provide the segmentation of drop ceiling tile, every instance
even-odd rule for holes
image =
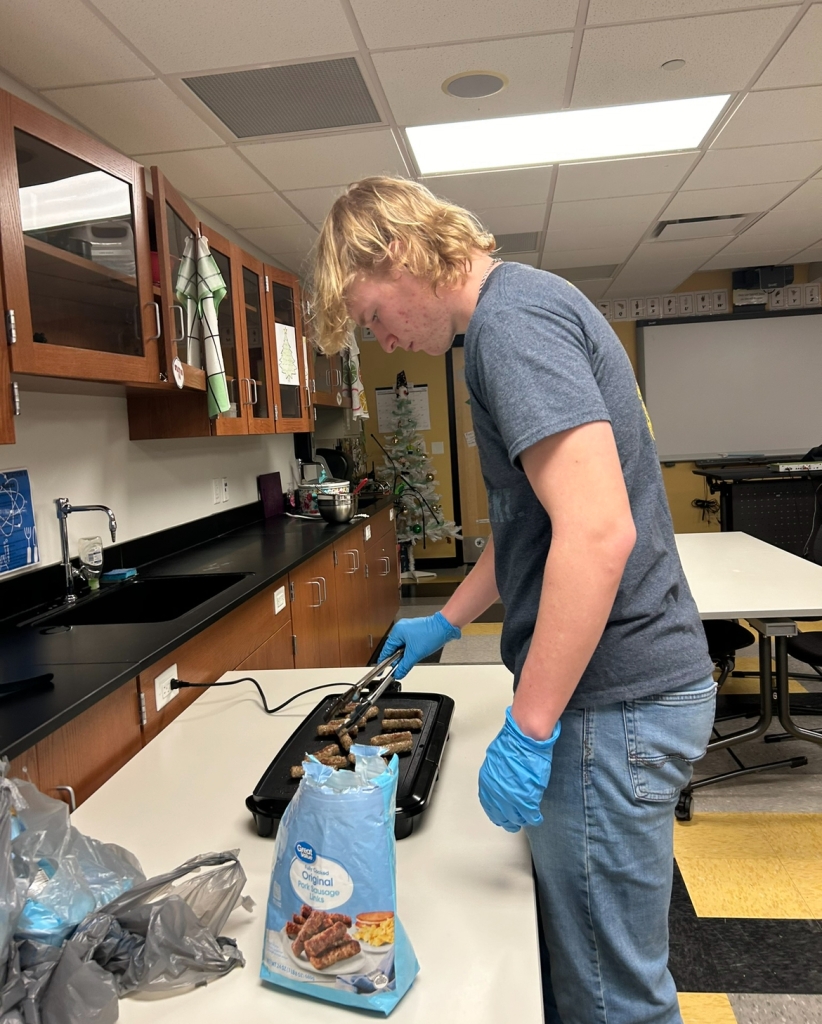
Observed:
[[[398,123],[402,125],[416,125],[510,116],[558,110],[562,104],[573,33],[562,34],[415,49],[374,55],[373,60],[391,108]],[[481,99],[458,98],[444,92],[441,84],[456,73],[487,68],[508,78],[508,85],[498,93]]]
[[[550,188],[552,167],[546,166],[529,168],[426,177],[421,180],[435,195],[471,210],[519,204],[532,205],[546,202]]]
[[[620,247],[627,247],[629,251],[642,237],[651,225],[651,221],[644,220],[632,222],[606,223],[596,223],[559,230],[549,226],[544,247],[546,252],[560,253],[585,249]]]
[[[509,262],[515,262],[531,266],[536,268],[538,264],[538,253],[527,252],[525,253],[520,253],[502,254],[500,258],[504,261]]]
[[[30,87],[38,89],[152,77],[153,72],[80,0],[39,0],[35,3],[25,0],[0,0],[0,67]]]
[[[635,263],[643,261],[651,265],[659,261],[666,264],[672,261],[702,258],[703,260],[713,255],[727,245],[734,236],[729,233],[723,236],[712,236],[670,241],[663,241],[656,239],[642,243],[630,260]]]
[[[726,249],[714,256],[701,267],[702,270],[737,269],[753,266],[770,266],[782,262],[790,256],[790,250],[782,249],[771,250],[763,249],[748,252],[730,251]]]
[[[289,191],[284,193],[285,197],[295,206],[317,227],[321,226],[337,197],[345,192],[347,186],[339,185],[328,188],[318,188]]]
[[[806,249],[792,255],[790,259],[798,263],[813,262],[822,261],[822,244],[818,244]]]
[[[601,299],[604,295],[611,283],[611,278],[604,279],[595,279],[579,282],[572,282],[576,288],[584,294],[590,301],[595,302]]]
[[[274,263],[300,276],[308,276],[310,269],[310,250],[300,250],[289,253],[279,253],[270,257]]]
[[[240,151],[280,190],[298,190],[314,187],[347,184],[368,175],[407,173],[402,157],[390,131],[380,130],[368,132],[353,132],[345,134],[239,146]]]
[[[773,0],[591,0],[586,23],[590,25],[601,23],[637,21],[725,11],[742,7],[749,8],[773,5]]]
[[[803,180],[817,168],[822,166],[822,140],[740,148],[736,149],[711,149],[703,157],[682,187],[683,191],[752,185],[773,182],[790,182]]]
[[[557,184],[554,196],[555,202],[639,195],[672,191],[681,180],[697,157],[696,152],[624,159],[566,164],[559,166]]]
[[[369,48],[392,48],[400,44],[408,46],[517,35],[527,35],[574,28],[578,4],[577,0],[507,0],[451,0],[446,4],[438,0],[417,0],[413,3],[387,3],[382,0],[352,0],[352,7]]]
[[[702,260],[698,259],[674,260],[666,264],[640,262],[636,263],[630,261],[607,290],[606,295],[610,297],[624,297],[656,295],[672,291],[684,282],[696,270],[701,266]]]
[[[245,195],[221,196],[202,199],[200,204],[226,223],[238,229],[265,227],[276,227],[290,225],[304,225],[305,221],[292,207],[274,192],[269,192]]]
[[[598,248],[556,251],[546,245],[541,264],[542,269],[551,270],[574,267],[574,268],[598,266],[612,264],[621,264],[630,253],[634,243],[621,244],[603,248]]]
[[[820,234],[822,234],[822,180],[815,178],[802,185],[779,204],[773,211],[774,216],[790,218],[795,221],[803,223],[811,222],[819,225]]]
[[[713,144],[713,149],[720,149],[766,145],[822,139],[822,86],[750,93],[745,98]]]
[[[244,229],[240,233],[246,238],[261,249],[274,255],[281,253],[292,253],[296,251],[308,251],[315,241],[317,232],[306,225],[298,226],[264,227]]]
[[[549,227],[551,231],[569,230],[574,228],[645,220],[649,222],[658,214],[669,197],[668,193],[655,193],[648,195],[615,197],[602,199],[552,203]]]
[[[795,86],[822,84],[822,6],[816,4],[810,7],[799,23],[756,83],[755,89],[764,89]]]
[[[192,199],[202,199],[207,197],[262,192],[270,187],[268,183],[230,148],[224,147],[164,153],[149,153],[134,157],[147,168],[156,164],[177,189]]]
[[[737,91],[745,86],[798,8],[788,7],[585,30],[572,101],[572,107],[588,107],[659,100]],[[675,58],[687,60],[685,67],[673,72],[661,68],[662,63]]]
[[[742,213],[756,213],[768,210],[781,200],[785,195],[795,187],[795,182],[779,182],[775,183],[689,191],[678,193],[666,209],[664,216],[665,220],[718,216]]]
[[[503,234],[542,231],[547,207],[543,205],[505,207],[485,210],[479,210],[473,211],[485,227],[494,234]]]
[[[298,8],[284,0],[245,0],[241,3],[226,3],[222,0],[140,0],[95,0],[96,7],[164,73],[223,69],[356,51],[357,46],[341,5],[335,0],[300,0]]]
[[[160,80],[151,80],[44,91],[43,95],[109,144],[129,154],[188,149],[222,144],[222,139],[209,127]]]
[[[818,222],[809,222],[805,220],[795,220],[792,216],[782,217],[773,212],[763,217],[735,239],[731,246],[731,251],[748,252],[757,249],[791,249],[795,252],[814,243],[820,235],[820,227]]]

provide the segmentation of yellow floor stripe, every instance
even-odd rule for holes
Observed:
[[[732,814],[708,813],[697,815],[692,822],[677,826],[674,833],[676,858],[698,917],[713,917],[792,919],[822,919],[822,814]]]
[[[684,993],[678,993],[679,1004],[684,1024],[738,1024],[727,995],[723,993]]]
[[[462,636],[493,635],[502,634],[502,622],[492,622],[490,623],[472,623],[468,624],[462,628]]]

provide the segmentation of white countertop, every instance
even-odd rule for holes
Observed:
[[[728,531],[715,533],[677,534],[676,541],[683,568],[701,617],[705,619],[730,618],[767,618],[817,616],[822,617],[822,567],[744,533]]]
[[[504,708],[510,703],[512,678],[503,665],[423,666],[416,667],[403,683],[403,690],[445,693],[456,703],[439,779],[420,828],[397,844],[398,911],[422,967],[416,983],[390,1017],[401,1024],[494,1024],[515,1012],[518,1024],[540,1024],[543,1020],[533,884],[527,842],[523,834],[511,835],[489,823],[477,800],[477,774],[487,745],[502,725]],[[235,909],[223,931],[236,938],[248,964],[202,989],[160,1000],[129,997],[120,1002],[121,1021],[269,1024],[329,1024],[354,1017],[350,1011],[264,985],[258,978],[274,840],[259,838],[244,802],[285,739],[327,691],[308,694],[275,716],[265,715],[253,685],[209,690],[75,812],[71,820],[84,833],[125,846],[137,856],[148,876],[166,871],[198,853],[238,848],[248,880],[245,890],[258,903],[253,913]],[[363,676],[363,668],[255,672],[272,705],[307,687],[330,681],[352,682]]]

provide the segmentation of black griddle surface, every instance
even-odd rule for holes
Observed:
[[[382,712],[385,708],[410,709],[417,708],[423,711],[423,725],[420,732],[412,732],[412,751],[398,756],[399,770],[397,801],[397,818],[410,819],[423,811],[437,774],[453,710],[453,701],[444,695],[404,693],[381,698],[376,705],[381,714],[360,728],[354,743],[368,745],[370,739],[382,733]],[[302,722],[277,754],[246,803],[254,815],[261,835],[271,834],[297,789],[300,780],[290,778],[290,767],[301,764],[306,754],[312,754],[336,740],[334,736],[317,737],[317,726],[323,723],[325,714],[339,698],[338,694],[324,697]]]

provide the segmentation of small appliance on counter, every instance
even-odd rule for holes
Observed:
[[[454,700],[443,694],[401,691],[401,684],[394,680],[393,675],[402,650],[367,671],[360,680],[343,693],[324,697],[295,730],[274,758],[245,804],[254,817],[259,836],[274,836],[288,804],[296,792],[299,781],[292,769],[299,768],[305,756],[319,751],[338,740],[338,734],[328,725],[343,716],[347,727],[359,727],[354,743],[368,745],[371,739],[381,734],[389,723],[403,713],[414,716],[415,725],[411,734],[410,750],[399,754],[399,778],[396,802],[395,835],[398,840],[411,834],[430,804],[434,785],[437,779],[454,709]]]

